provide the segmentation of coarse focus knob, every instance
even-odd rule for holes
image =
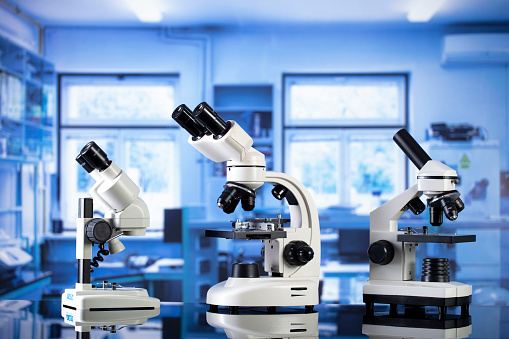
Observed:
[[[368,250],[368,255],[371,262],[382,265],[389,264],[393,260],[394,256],[394,248],[392,244],[388,241],[384,240],[380,240],[371,244]]]
[[[108,222],[103,219],[99,218],[94,218],[87,222],[85,226],[85,230],[87,238],[92,242],[97,244],[101,244],[106,242],[111,237],[112,233],[112,228]]]
[[[306,264],[313,259],[314,255],[314,251],[306,242],[302,241],[293,241],[286,245],[283,253],[285,261],[289,264],[295,266],[302,266]]]

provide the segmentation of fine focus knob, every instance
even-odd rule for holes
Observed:
[[[371,244],[368,250],[368,255],[371,262],[382,265],[389,264],[393,260],[394,256],[394,249],[393,245],[389,242],[385,240],[380,240]]]
[[[109,223],[104,220],[100,218],[95,218],[87,222],[85,226],[85,230],[87,238],[93,243],[100,244],[105,243],[111,237],[112,233],[112,228]]]
[[[306,242],[302,241],[293,241],[286,245],[283,253],[285,261],[289,264],[295,266],[302,266],[312,260],[314,256],[314,251]]]

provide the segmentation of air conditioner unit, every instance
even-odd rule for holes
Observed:
[[[443,45],[442,64],[469,63],[509,63],[509,34],[501,34],[491,33],[489,34],[464,34],[446,35],[444,38]]]

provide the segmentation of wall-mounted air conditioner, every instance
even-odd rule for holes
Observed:
[[[491,33],[489,34],[462,34],[446,35],[444,38],[443,45],[442,64],[469,63],[509,63],[509,34],[503,33]]]

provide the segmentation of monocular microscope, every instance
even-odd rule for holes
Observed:
[[[62,296],[62,314],[64,318],[72,316],[69,312],[79,310],[97,312],[102,315],[103,320],[108,321],[108,311],[113,318],[116,311],[130,311],[155,310],[159,315],[160,303],[158,299],[149,297],[146,289],[130,287],[123,287],[118,284],[105,281],[96,285],[91,284],[91,273],[94,267],[98,267],[100,262],[104,260],[103,255],[114,254],[123,250],[124,246],[118,239],[121,235],[132,236],[144,236],[149,225],[149,212],[145,202],[138,197],[140,189],[115,163],[108,159],[107,154],[93,141],[87,144],[81,151],[76,160],[96,181],[89,192],[93,198],[80,198],[76,230],[76,257],[78,261],[78,279],[74,289],[66,289]],[[94,217],[94,202],[98,202],[108,209],[102,219]],[[93,257],[93,245],[99,245],[97,255]],[[108,250],[104,249],[107,242]]]
[[[447,318],[447,307],[461,306],[461,315],[467,318],[473,288],[466,284],[450,281],[448,258],[424,258],[422,268],[422,275],[420,281],[415,281],[415,250],[418,243],[439,243],[452,244],[475,241],[475,235],[440,234],[431,232],[424,225],[422,231],[408,227],[403,231],[398,231],[398,220],[408,209],[417,215],[425,211],[425,204],[419,199],[422,195],[426,196],[429,209],[429,220],[431,225],[440,226],[443,222],[443,214],[450,220],[456,220],[464,205],[460,198],[460,194],[455,188],[458,178],[456,171],[438,161],[432,160],[428,155],[404,128],[392,138],[419,170],[416,184],[370,213],[370,245],[368,252],[370,263],[369,281],[363,286],[363,299],[366,305],[366,316],[373,315],[373,303],[390,304],[390,313],[397,316],[397,305],[414,306],[438,306],[438,319]]]
[[[206,301],[212,312],[218,310],[218,306],[230,306],[230,312],[235,313],[239,307],[267,307],[272,311],[277,306],[305,306],[308,312],[313,311],[313,306],[319,303],[318,293],[320,261],[320,233],[318,213],[314,202],[308,190],[295,178],[282,173],[266,171],[265,156],[252,147],[253,139],[234,121],[225,121],[204,101],[192,111],[185,105],[177,106],[171,117],[191,134],[187,141],[201,153],[214,162],[227,162],[227,181],[216,205],[228,214],[232,213],[240,202],[244,211],[251,211],[255,208],[256,189],[267,183],[273,184],[272,193],[277,200],[286,199],[289,206],[290,219],[276,218],[262,218],[233,222],[231,230],[207,230],[205,236],[232,239],[257,239],[263,241],[264,270],[269,273],[267,277],[260,277],[257,265],[252,263],[234,263],[232,269],[232,276],[208,289]]]

